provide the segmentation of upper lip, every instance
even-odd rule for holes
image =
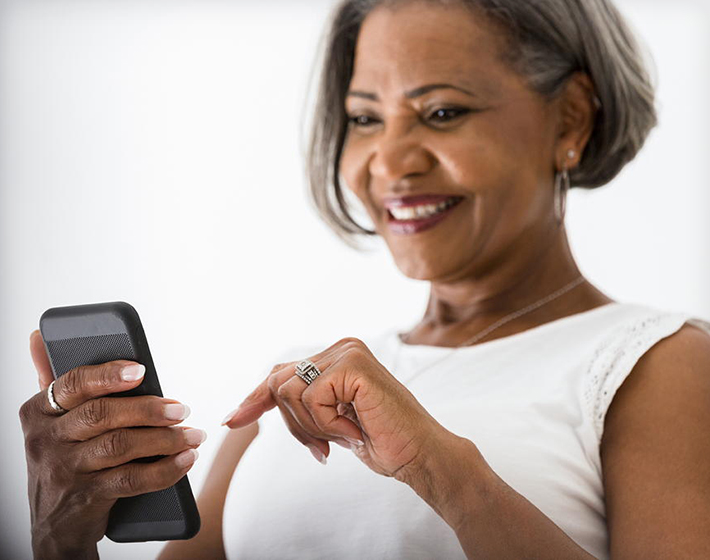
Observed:
[[[420,195],[416,195],[400,197],[388,197],[383,200],[383,205],[387,208],[398,208],[415,206],[425,204],[437,204],[451,198],[461,199],[461,196],[450,194],[422,194]]]

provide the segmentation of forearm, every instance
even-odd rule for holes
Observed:
[[[33,556],[34,560],[57,560],[69,558],[80,560],[98,560],[99,558],[96,542],[90,545],[76,545],[59,542],[56,539],[33,536],[32,542]]]
[[[445,442],[425,458],[419,468],[413,471],[406,482],[444,519],[455,532],[467,557],[479,559],[483,558],[588,559],[594,558],[577,544],[535,506],[496,475],[473,443],[448,432]]]

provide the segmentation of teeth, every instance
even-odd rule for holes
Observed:
[[[436,205],[432,204],[422,205],[410,207],[394,207],[389,209],[389,210],[396,220],[402,220],[425,219],[430,217],[447,209],[455,203],[455,198],[451,198]]]

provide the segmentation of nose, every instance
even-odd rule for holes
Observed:
[[[421,142],[412,131],[412,126],[408,129],[403,126],[391,125],[384,130],[374,144],[373,151],[369,167],[371,175],[379,179],[386,184],[393,183],[404,177],[411,175],[424,174],[430,170],[433,165],[433,158],[431,153],[423,146]]]

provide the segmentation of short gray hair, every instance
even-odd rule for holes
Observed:
[[[594,128],[579,165],[570,174],[571,186],[592,189],[609,183],[639,151],[657,120],[654,104],[654,91],[637,42],[628,25],[610,0],[424,0],[434,5],[460,5],[482,13],[501,26],[505,33],[508,48],[504,56],[507,63],[526,80],[531,89],[550,99],[558,95],[573,73],[580,71],[587,73],[593,82],[600,107],[596,114]],[[340,162],[348,126],[345,110],[345,98],[352,74],[357,37],[364,18],[377,6],[394,6],[423,0],[343,0],[333,10],[324,36],[325,49],[306,160],[306,169],[311,200],[326,223],[348,245],[356,247],[352,240],[357,234],[376,235],[375,231],[364,228],[352,217],[339,177]]]

